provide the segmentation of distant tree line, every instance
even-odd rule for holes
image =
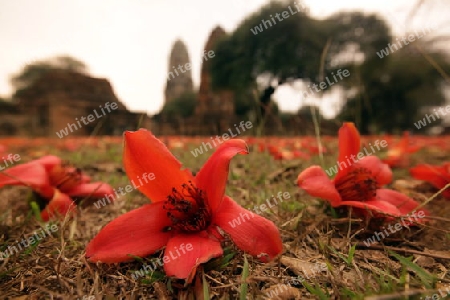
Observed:
[[[320,21],[310,16],[307,10],[301,10],[294,14],[284,14],[288,17],[269,26],[267,21],[295,6],[295,1],[272,1],[248,17],[230,34],[219,43],[215,50],[216,56],[210,65],[214,89],[232,89],[236,94],[236,113],[244,115],[255,109],[260,109],[263,115],[277,89],[281,84],[289,84],[299,79],[312,83],[318,83],[328,74],[333,74],[339,69],[348,69],[352,76],[335,84],[345,88],[345,104],[338,116],[339,120],[355,121],[362,133],[377,132],[394,132],[413,128],[413,123],[436,105],[442,105],[445,101],[442,87],[449,70],[449,57],[445,51],[434,46],[429,37],[425,37],[382,58],[376,53],[386,48],[388,44],[396,42],[387,23],[380,16],[358,12],[341,12]],[[254,35],[255,27],[262,25],[264,19],[267,29]],[[253,99],[256,92],[258,100]]]

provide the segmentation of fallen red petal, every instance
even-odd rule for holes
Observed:
[[[82,183],[67,191],[64,192],[67,194],[73,197],[86,197],[99,198],[115,194],[112,188],[109,184],[108,184],[101,182],[97,182],[93,183]]]
[[[175,277],[181,279],[185,279],[189,283],[191,282],[199,265],[208,261],[213,258],[221,256],[223,251],[219,242],[208,237],[200,232],[195,234],[179,234],[170,239],[164,252],[163,262],[166,275]]]
[[[238,139],[235,139],[226,141],[218,147],[195,177],[196,183],[198,188],[206,192],[207,200],[212,212],[216,211],[222,200],[225,192],[225,189],[228,178],[229,164],[231,159],[237,154],[248,154],[248,149],[245,141]]]
[[[225,232],[229,234],[231,238],[238,248],[258,258],[264,262],[272,260],[282,252],[283,247],[279,231],[273,222],[250,211],[242,207],[229,197],[225,196],[220,207],[214,217],[212,223],[222,228]]]
[[[337,206],[340,204],[341,198],[338,192],[335,187],[334,183],[328,178],[327,174],[323,171],[321,167],[317,166],[311,166],[303,171],[298,175],[297,182],[298,186],[303,189],[312,196],[321,198],[330,202],[332,206]]]
[[[339,151],[338,162],[345,163],[352,155],[355,156],[359,153],[361,145],[360,144],[360,135],[354,124],[350,122],[345,122],[339,130],[338,134],[339,138]],[[346,175],[348,167],[338,171],[338,175],[335,177]]]
[[[124,214],[115,219],[108,224],[91,240],[86,249],[86,255],[91,262],[95,262],[100,261],[106,263],[113,263],[134,260],[133,256],[143,257],[147,256],[164,247],[173,233],[164,229],[173,224],[167,217],[163,207],[163,202],[158,202],[147,205]]]
[[[41,213],[41,218],[45,221],[52,219],[64,219],[66,215],[73,216],[76,212],[76,206],[72,200],[69,196],[57,190],[55,190],[53,198],[49,202],[48,204]]]
[[[149,198],[152,202],[162,201],[166,200],[168,195],[171,194],[173,188],[180,188],[184,184],[194,180],[190,171],[186,169],[182,170],[182,165],[171,153],[164,144],[149,131],[141,128],[139,131],[125,131],[125,142],[123,160],[125,169],[129,179],[139,186],[138,189]]]

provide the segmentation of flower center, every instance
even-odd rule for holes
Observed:
[[[200,231],[205,229],[211,224],[211,213],[209,208],[206,203],[206,195],[189,181],[188,185],[183,183],[181,193],[175,188],[172,189],[172,194],[170,194],[162,207],[167,211],[167,216],[172,220],[173,226],[167,230],[175,230],[187,233]]]
[[[68,190],[79,184],[81,181],[81,170],[70,165],[65,163],[55,166],[50,173],[50,180],[53,186],[57,188],[62,191]]]
[[[376,196],[376,191],[379,187],[376,180],[373,175],[368,169],[359,167],[360,168],[355,168],[349,171],[346,175],[335,182],[335,186],[341,196],[342,200],[361,201],[366,201],[371,199]]]

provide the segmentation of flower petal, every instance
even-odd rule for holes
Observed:
[[[55,189],[53,197],[48,204],[41,213],[41,218],[45,221],[58,218],[62,219],[67,215],[65,214],[70,214],[71,216],[76,214],[76,205],[69,196]]]
[[[58,157],[53,155],[46,155],[48,156],[44,156],[34,161],[35,162],[41,164],[49,173],[55,166],[63,164],[61,158]]]
[[[345,122],[341,127],[338,132],[339,140],[339,151],[338,162],[346,164],[346,160],[351,157],[351,154],[355,156],[359,153],[360,149],[360,135],[354,124],[350,122]],[[341,170],[337,173],[346,173],[345,169]]]
[[[93,183],[82,183],[67,191],[64,192],[67,194],[73,197],[85,197],[100,198],[105,196],[114,195],[114,193],[112,187],[108,184],[101,182],[97,182]]]
[[[234,243],[242,250],[254,256],[258,257],[261,261],[266,262],[273,259],[283,251],[283,247],[279,231],[273,222],[250,211],[245,209],[239,205],[233,200],[227,196],[225,196],[220,207],[213,217],[212,223],[218,226],[231,236]]]
[[[167,217],[163,207],[163,202],[157,202],[138,208],[120,216],[109,223],[91,240],[86,249],[86,255],[92,263],[99,261],[106,263],[113,263],[133,260],[133,256],[145,257],[164,247],[173,233],[163,230],[173,223]]]
[[[409,170],[412,177],[419,180],[423,180],[428,182],[438,189],[442,189],[446,184],[450,183],[450,174],[445,173],[443,167],[439,166],[435,166],[427,164],[419,164]]]
[[[164,264],[164,269],[167,276],[172,276],[181,279],[187,279],[187,283],[191,282],[199,265],[208,261],[213,258],[221,256],[223,251],[219,242],[206,236],[202,236],[199,234],[179,234],[170,239],[166,247],[163,260]]]
[[[418,207],[419,203],[405,195],[397,191],[389,189],[378,189],[376,195],[377,200],[383,201],[393,205],[399,210],[402,215],[406,215],[410,213]],[[422,211],[427,215],[430,213],[426,210],[421,208],[417,210],[417,212]]]
[[[54,189],[51,185],[46,170],[42,165],[33,161],[28,163],[22,164],[9,168],[2,172],[0,172],[0,187],[8,185],[13,185],[28,186],[37,192],[45,198],[50,200],[53,196]]]
[[[381,200],[377,200],[373,199],[374,200],[362,201],[345,201],[347,200],[342,201],[340,205],[343,206],[349,206],[364,210],[365,211],[370,211],[379,213],[391,215],[397,217],[403,216],[399,209],[397,209],[394,205],[387,202]]]
[[[154,202],[166,200],[171,193],[173,188],[181,188],[182,184],[195,180],[188,169],[182,170],[182,165],[170,152],[165,145],[150,132],[144,129],[138,131],[125,131],[125,142],[123,160],[125,169],[128,176],[131,181],[137,183],[139,179],[144,183],[137,188],[145,195]],[[154,175],[154,179],[150,181],[149,174]]]
[[[368,201],[342,201],[341,205],[350,206],[365,210],[368,210],[380,213],[381,214],[387,214],[396,217],[404,217],[410,215],[420,204],[403,194],[393,190],[387,189],[378,189],[376,194],[376,198]],[[430,214],[426,209],[420,208],[415,211],[414,215],[420,215],[421,211],[425,217]]]
[[[388,184],[392,181],[393,176],[392,171],[388,165],[384,163],[376,156],[370,155],[371,156],[366,156],[359,160],[355,165],[363,167],[371,171],[377,182],[381,186]]]
[[[306,169],[300,173],[297,179],[297,183],[299,187],[303,189],[312,196],[321,198],[326,200],[330,202],[332,206],[337,206],[340,204],[341,198],[338,192],[335,187],[334,182],[330,180],[326,174],[321,167],[317,166],[311,166]]]
[[[197,187],[201,190],[206,192],[207,201],[212,212],[216,211],[222,201],[225,191],[226,183],[228,179],[229,165],[231,158],[238,154],[248,154],[248,148],[246,142],[240,139],[232,139],[225,142],[218,147],[195,177]]]

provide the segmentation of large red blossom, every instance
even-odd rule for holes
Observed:
[[[423,180],[428,182],[436,188],[440,190],[444,188],[448,184],[450,183],[450,163],[447,162],[440,166],[431,165],[427,164],[420,164],[410,169],[410,173],[412,177],[419,180]],[[442,193],[443,196],[450,199],[450,188],[446,188]]]
[[[354,207],[363,211],[369,211],[399,217],[404,216],[416,209],[419,205],[417,202],[403,194],[393,190],[381,188],[392,181],[392,171],[387,165],[382,163],[378,157],[374,156],[357,157],[360,150],[360,135],[353,123],[344,123],[339,132],[339,154],[337,163],[338,171],[334,179],[331,181],[322,168],[318,166],[311,166],[299,174],[297,181],[298,185],[308,193],[313,196],[328,200],[333,207],[344,206],[349,206]],[[429,214],[424,209],[424,214]],[[362,158],[358,160],[355,158]]]
[[[90,178],[75,167],[63,163],[59,157],[49,155],[36,160],[9,168],[0,174],[0,188],[7,185],[18,185],[27,186],[33,189],[45,202],[45,206],[41,213],[42,220],[47,221],[51,218],[59,216],[64,216],[68,213],[72,214],[75,213],[75,204],[71,198],[82,198],[86,197],[99,198],[108,195],[113,195],[113,189],[108,184],[100,182],[90,183]]]
[[[191,281],[199,264],[224,254],[220,243],[221,236],[218,227],[228,234],[239,248],[263,261],[270,261],[282,252],[282,244],[278,228],[270,221],[243,208],[230,198],[224,195],[228,175],[229,161],[237,154],[248,154],[247,145],[243,140],[235,139],[224,142],[216,150],[195,177],[171,154],[164,144],[149,131],[142,129],[135,132],[125,132],[124,165],[129,178],[137,178],[148,172],[154,173],[154,179],[139,187],[140,191],[149,198],[152,202],[119,217],[106,225],[94,239],[87,246],[86,255],[91,262],[115,263],[133,260],[133,256],[146,257],[165,247],[164,268],[167,275]],[[186,245],[190,245],[190,251],[186,250]]]

